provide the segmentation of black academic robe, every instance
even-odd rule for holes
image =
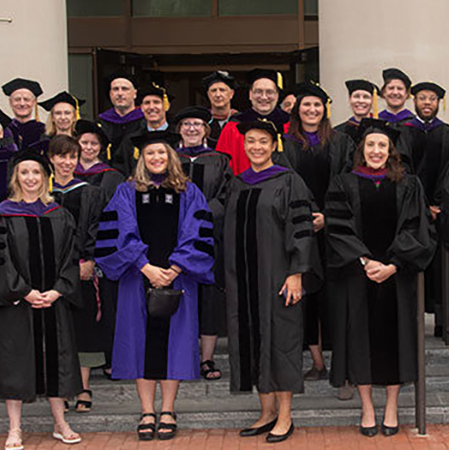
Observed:
[[[359,176],[351,173],[335,177],[330,184],[325,206],[328,280],[330,314],[332,318],[332,354],[331,384],[336,387],[344,386],[346,379],[356,384],[370,384],[375,381],[371,371],[371,347],[375,342],[370,343],[370,291],[376,287],[362,272],[360,257],[377,258],[365,242],[366,234],[378,231],[380,240],[392,233],[392,241],[385,253],[384,264],[392,263],[397,266],[398,272],[385,282],[385,287],[392,282],[396,294],[391,297],[396,303],[397,323],[389,326],[396,327],[397,342],[391,342],[391,352],[396,353],[397,377],[396,382],[403,383],[415,381],[417,376],[417,273],[424,270],[432,259],[436,246],[436,234],[430,216],[421,184],[416,177],[409,175],[396,184],[395,229],[383,229],[383,225],[377,224],[377,230],[368,230],[372,223],[366,223],[366,217],[375,217],[375,212],[363,213],[365,204],[361,204],[361,184]],[[391,317],[385,317],[384,324],[390,321]],[[379,211],[386,206],[378,203]]]
[[[119,184],[125,181],[124,177],[121,173],[116,170],[112,169],[103,169],[97,172],[87,172],[81,173],[75,172],[75,176],[79,179],[99,188],[102,190],[105,197],[105,201],[108,202],[113,196]]]
[[[216,286],[224,286],[223,251],[223,235],[222,210],[226,193],[226,189],[234,175],[229,165],[229,157],[223,154],[207,148],[197,153],[192,153],[187,149],[179,148],[178,153],[184,172],[201,191],[205,196],[212,213],[214,226],[215,262],[214,272],[216,285],[200,285],[199,290],[200,335],[216,335],[220,332],[223,333],[225,329],[225,318],[224,295]]]
[[[262,394],[277,391],[303,392],[302,360],[302,303],[286,307],[284,297],[278,294],[288,275],[303,273],[303,287],[306,292],[312,292],[319,287],[321,274],[318,252],[312,226],[311,201],[308,191],[302,179],[290,169],[276,174],[270,178],[253,185],[246,184],[239,175],[231,183],[227,197],[224,228],[225,262],[229,351],[231,370],[230,391],[251,391],[254,385]]]
[[[134,172],[140,155],[139,149],[132,143],[132,139],[148,131],[147,123],[144,119],[140,124],[138,131],[124,136],[116,152],[115,162],[113,167],[120,171],[124,175],[127,180]],[[175,132],[173,127],[169,125],[167,132]]]
[[[75,241],[75,256],[78,261],[94,261],[94,253],[99,222],[102,211],[106,205],[104,193],[97,187],[81,182],[65,190],[55,188],[52,193],[57,203],[69,210],[76,222]],[[95,279],[87,281],[81,281],[82,308],[76,308],[73,312],[78,352],[101,352],[107,350],[108,335],[106,322],[100,318],[101,308],[101,303],[99,304],[98,292]]]
[[[356,146],[360,143],[361,140],[358,132],[359,128],[359,123],[349,119],[349,120],[338,125],[334,127],[334,130],[348,135],[354,142]]]
[[[27,215],[0,216],[0,365],[0,398],[31,401],[38,395],[68,398],[78,394],[82,389],[81,379],[70,305],[79,305],[77,290],[79,277],[78,267],[73,260],[74,232],[75,225],[72,216],[64,209],[59,207],[41,216]],[[43,291],[54,289],[63,294],[51,307],[44,309],[34,309],[23,299],[32,289]]]

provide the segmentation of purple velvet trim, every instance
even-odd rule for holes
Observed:
[[[380,181],[386,178],[387,173],[387,169],[374,169],[362,166],[360,166],[352,170],[352,173],[363,178],[369,179],[373,181]]]
[[[313,146],[321,144],[318,136],[318,132],[314,132],[310,133],[308,132],[304,132],[305,136],[307,139],[310,146]]]
[[[180,147],[176,149],[178,153],[183,154],[190,156],[196,156],[200,154],[213,151],[212,149],[206,146],[202,145],[198,146],[192,147]]]
[[[58,203],[51,203],[45,206],[39,199],[35,202],[31,203],[27,203],[24,201],[16,202],[9,200],[4,200],[0,205],[0,214],[7,215],[26,215],[41,216],[51,210],[59,207]]]
[[[430,122],[425,123],[415,117],[411,121],[406,123],[405,125],[414,127],[423,131],[430,131],[442,125],[444,125],[444,122],[437,118],[435,118]]]
[[[396,114],[394,114],[388,111],[389,110],[384,110],[379,113],[379,118],[387,121],[393,123],[399,122],[404,120],[410,118],[410,119],[414,117],[414,115],[410,110],[406,109],[405,109]]]
[[[124,116],[120,116],[115,110],[114,108],[110,108],[110,109],[100,114],[99,113],[99,118],[107,122],[118,124],[124,124],[142,119],[144,116],[140,108],[136,108]]]
[[[89,175],[93,174],[98,173],[111,168],[108,164],[101,162],[99,162],[87,169],[84,168],[80,162],[79,162],[74,172],[75,173],[79,175]]]
[[[156,174],[150,173],[150,178],[153,183],[154,184],[158,186],[159,186],[164,182],[167,177],[167,173]]]
[[[61,185],[55,181],[53,182],[54,188],[64,190],[75,185],[82,183],[84,184],[85,182],[76,178],[73,178],[68,184],[64,186]]]
[[[255,172],[251,167],[242,173],[240,177],[244,182],[250,185],[254,185],[264,181],[282,172],[288,171],[290,169],[276,165],[272,166],[259,172]]]

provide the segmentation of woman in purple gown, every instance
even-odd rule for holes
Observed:
[[[156,383],[160,380],[162,392],[162,410],[157,432],[159,439],[165,440],[174,437],[176,430],[176,416],[174,412],[174,404],[180,380],[199,379],[198,318],[198,283],[213,283],[213,256],[212,217],[205,197],[195,185],[189,182],[174,151],[167,143],[168,133],[155,131],[138,137],[134,143],[141,151],[134,177],[118,187],[114,196],[104,211],[97,238],[96,261],[107,277],[119,281],[117,316],[112,362],[112,377],[116,379],[135,379],[143,413],[138,428],[139,440],[154,439],[156,418],[154,406]],[[158,288],[171,286],[184,291],[178,310],[169,318],[158,318],[147,315],[145,289],[149,285]]]

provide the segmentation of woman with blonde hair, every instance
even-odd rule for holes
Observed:
[[[143,413],[137,431],[140,440],[151,440],[156,436],[162,440],[173,439],[177,428],[174,404],[180,380],[199,379],[198,322],[198,283],[213,283],[213,253],[212,220],[206,199],[200,191],[184,174],[175,152],[167,143],[171,138],[171,133],[156,131],[139,136],[132,142],[141,150],[134,177],[119,186],[114,196],[104,211],[99,229],[96,252],[96,261],[107,277],[119,281],[119,291],[116,328],[112,361],[112,379],[135,379]],[[162,411],[156,434],[156,416],[154,407],[156,384],[159,379],[162,391]],[[161,297],[174,308],[170,311],[157,309],[157,300]]]
[[[46,160],[32,152],[22,151],[14,157],[9,198],[0,204],[0,261],[2,276],[0,282],[0,398],[5,399],[10,423],[5,449],[22,450],[21,421],[22,404],[33,400],[38,396],[48,396],[55,423],[53,437],[68,444],[81,442],[80,436],[72,430],[65,420],[63,398],[78,394],[81,390],[81,382],[70,308],[70,304],[77,304],[77,267],[73,264],[74,222],[69,212],[58,206],[48,192],[49,165]]]
[[[46,135],[51,138],[56,135],[63,134],[70,136],[74,135],[76,121],[80,118],[79,107],[85,103],[85,101],[77,99],[75,96],[64,91],[45,101],[39,103],[40,106],[50,113],[46,123]]]

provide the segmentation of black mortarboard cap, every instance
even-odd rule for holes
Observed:
[[[206,108],[202,106],[190,106],[181,110],[175,117],[175,123],[178,124],[182,120],[188,118],[197,118],[202,120],[207,123],[209,123],[212,117],[211,112]]]
[[[280,91],[283,87],[282,76],[280,72],[270,69],[256,68],[247,73],[246,78],[249,85],[252,86],[254,82],[260,79],[265,78],[272,80]]]
[[[12,167],[14,167],[18,164],[25,161],[35,161],[41,164],[46,173],[50,176],[52,172],[50,163],[46,157],[32,150],[28,149],[25,149],[18,152],[13,156],[12,161]]]
[[[75,110],[79,110],[79,107],[85,103],[85,100],[78,99],[73,95],[65,91],[64,91],[57,94],[53,97],[45,101],[39,102],[39,105],[47,111],[51,111],[54,106],[59,103],[67,103],[73,106]]]
[[[110,86],[113,81],[120,78],[125,79],[126,79],[132,83],[135,89],[136,88],[137,90],[136,77],[132,75],[123,70],[120,70],[113,73],[106,78],[107,89],[108,91],[110,90]]]
[[[173,96],[169,95],[164,87],[160,86],[153,82],[151,82],[150,85],[138,91],[138,104],[141,104],[145,97],[151,95],[159,97],[164,101],[164,107],[165,111],[168,111],[169,107],[169,103],[175,98]]]
[[[19,78],[15,78],[1,87],[3,91],[6,96],[10,96],[13,92],[19,89],[27,89],[33,93],[36,97],[40,96],[43,92],[41,87],[39,83],[35,81]]]
[[[177,143],[181,140],[181,136],[177,133],[170,132],[170,131],[165,130],[163,131],[146,131],[136,136],[131,137],[131,140],[134,146],[138,147],[141,150],[150,144],[159,143],[165,143],[171,146],[171,147],[175,147]]]
[[[11,123],[12,119],[0,109],[0,124],[2,127],[4,131],[8,126]]]
[[[81,119],[76,122],[75,127],[75,132],[77,136],[81,136],[82,134],[89,133],[96,134],[99,138],[103,147],[107,147],[109,140],[102,128],[98,123],[83,119]]]
[[[228,71],[216,71],[211,74],[203,78],[201,83],[206,92],[211,85],[218,82],[222,82],[229,86],[231,89],[235,90],[237,87],[234,77],[230,75]]]
[[[385,83],[386,83],[392,80],[398,79],[404,82],[405,85],[407,89],[409,89],[412,83],[411,79],[402,71],[400,69],[394,68],[391,68],[383,70],[382,75],[384,82]]]
[[[444,98],[446,91],[441,87],[435,83],[431,82],[420,82],[422,83],[415,84],[411,89],[411,94],[415,96],[419,92],[424,90],[428,90],[434,92],[438,97],[440,99]]]
[[[332,104],[332,100],[323,88],[321,88],[318,84],[311,82],[303,82],[298,84],[296,90],[297,96],[302,98],[308,96],[314,96],[320,98],[325,106],[328,102]]]
[[[266,119],[257,119],[259,120],[245,122],[241,122],[236,126],[239,132],[244,135],[250,130],[257,129],[265,131],[269,133],[273,137],[273,141],[277,142],[278,138],[279,131],[274,123]]]
[[[350,95],[354,92],[358,90],[369,92],[370,94],[374,94],[375,89],[376,90],[378,94],[380,91],[378,87],[373,83],[367,80],[361,79],[357,79],[353,80],[347,80],[345,83],[346,86]]]
[[[357,134],[360,142],[366,135],[374,133],[379,133],[383,134],[387,136],[395,143],[400,134],[400,131],[390,126],[390,125],[387,121],[378,119],[370,118],[363,118],[358,128]]]

